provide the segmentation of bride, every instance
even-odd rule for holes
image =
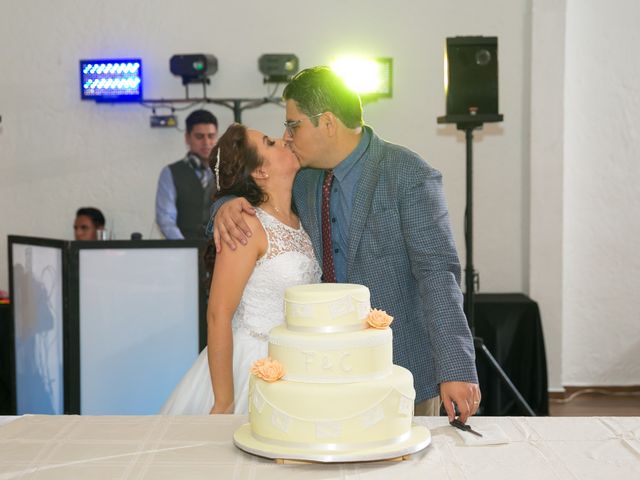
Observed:
[[[310,240],[292,209],[292,187],[294,178],[300,167],[298,160],[282,139],[271,138],[256,130],[251,130],[240,124],[232,124],[220,138],[210,157],[210,166],[215,172],[218,185],[218,196],[233,195],[246,198],[256,209],[256,216],[245,215],[245,220],[254,233],[248,240],[246,247],[234,250],[226,248],[216,255],[207,313],[208,334],[206,347],[163,406],[159,413],[173,415],[231,413],[247,413],[249,369],[254,361],[267,356],[268,334],[270,329],[283,322],[284,289],[294,285],[320,282],[321,273],[315,258]]]

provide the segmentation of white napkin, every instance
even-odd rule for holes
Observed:
[[[466,446],[472,446],[493,445],[509,443],[509,438],[507,435],[498,424],[487,424],[479,428],[475,426],[471,427],[475,430],[483,435],[482,438],[471,433],[455,428],[455,430],[462,439]]]

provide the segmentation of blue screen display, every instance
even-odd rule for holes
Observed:
[[[141,59],[99,59],[97,60],[80,60],[80,76],[81,98],[85,100],[94,100],[102,102],[116,102],[129,101],[138,102],[142,100],[142,64]]]

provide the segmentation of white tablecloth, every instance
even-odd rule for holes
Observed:
[[[503,479],[617,479],[624,480],[640,478],[640,417],[595,417],[587,418],[565,417],[474,417],[470,423],[480,429],[487,425],[498,424],[511,440],[509,444],[488,446],[466,446],[444,417],[419,417],[414,420],[432,430],[432,444],[404,462],[340,464],[281,465],[240,451],[232,443],[232,434],[247,418],[243,416],[161,417],[24,416],[12,422],[0,421],[0,480],[17,478],[64,479],[243,479],[392,479],[498,480]]]

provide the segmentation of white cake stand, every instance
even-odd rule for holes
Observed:
[[[316,451],[299,448],[293,448],[276,445],[260,441],[252,435],[250,423],[248,423],[241,426],[234,434],[234,444],[239,448],[251,454],[272,459],[295,460],[302,461],[328,463],[359,462],[377,461],[393,459],[415,453],[427,447],[431,441],[430,431],[424,426],[413,426],[410,435],[405,441],[384,447],[375,448],[354,452],[338,452]]]

